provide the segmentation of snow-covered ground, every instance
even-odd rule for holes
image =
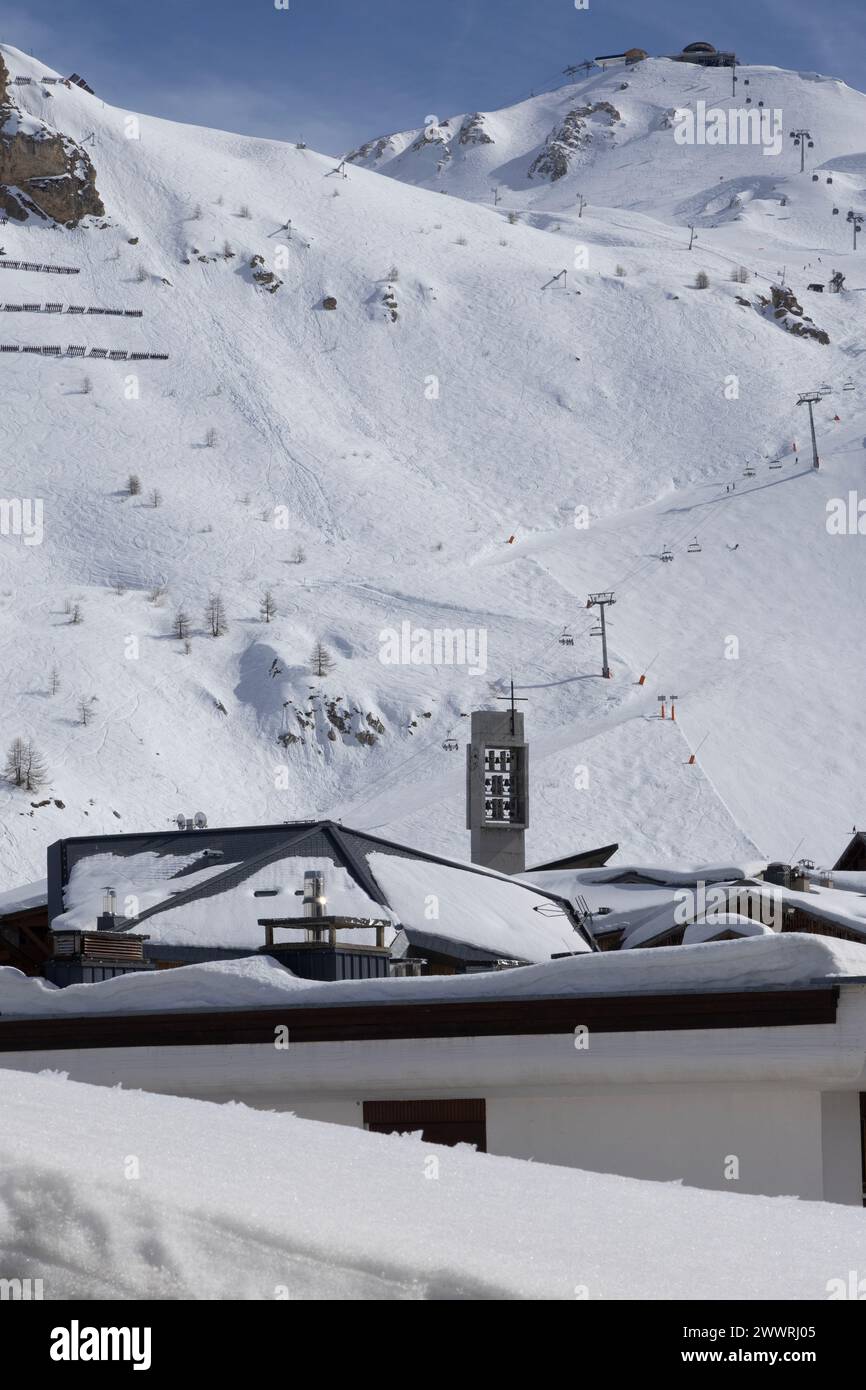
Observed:
[[[501,695],[513,674],[531,735],[533,782],[528,862],[615,839],[638,862],[789,857],[798,843],[817,861],[835,860],[862,805],[863,657],[856,626],[863,599],[863,537],[827,534],[826,501],[864,488],[863,275],[844,215],[866,192],[866,98],[830,78],[741,67],[739,92],[783,111],[784,150],[775,158],[754,147],[678,146],[666,115],[701,100],[729,105],[730,75],[658,61],[563,88],[487,117],[494,144],[458,144],[440,177],[401,162],[334,175],[335,161],[305,149],[141,117],[139,125],[80,89],[16,87],[21,107],[87,144],[109,226],[0,228],[5,257],[77,266],[76,277],[2,270],[2,303],[47,302],[143,310],[141,320],[0,312],[0,342],[169,351],[170,361],[137,364],[2,354],[4,495],[44,499],[44,543],[0,535],[0,715],[5,738],[32,737],[49,767],[50,784],[34,796],[0,785],[0,887],[42,875],[45,844],[64,834],[158,828],[201,807],[215,824],[327,815],[451,855],[465,856],[463,757],[441,747],[449,734],[462,741],[470,709]],[[486,633],[486,669],[381,662],[381,632],[401,625]],[[593,137],[562,179],[528,178],[527,169],[571,108],[608,100],[623,124],[593,117]],[[805,309],[830,336],[829,347],[796,338],[750,307],[784,268]],[[610,634],[613,680],[603,681],[586,593],[614,587]],[[823,468],[808,470],[808,424],[796,393],[828,383],[835,391],[816,408]],[[218,588],[230,623],[222,638],[204,635],[203,607]],[[804,175],[786,133],[805,122],[816,139]],[[11,76],[50,72],[36,59],[3,45]],[[307,657],[321,638],[336,664],[321,681],[311,675]],[[835,267],[849,277],[843,295],[807,293]],[[284,282],[274,295],[252,281],[256,255]],[[170,634],[177,607],[191,614],[191,653]],[[677,724],[655,718],[660,693],[678,693]],[[258,616],[262,588],[272,589],[279,612],[269,625]],[[747,285],[728,278],[741,263],[753,274]],[[65,603],[81,605],[84,623],[72,624]],[[129,474],[140,475],[141,495],[125,493]],[[281,726],[303,739],[283,749]]]
[[[44,1299],[556,1299],[824,1299],[863,1262],[863,1213],[845,1206],[720,1193],[536,1164],[425,1144],[415,1137],[378,1135],[267,1112],[74,1083],[55,1073],[31,1076],[0,1070],[0,1105],[5,1119],[0,1144],[0,1276],[43,1280]]]

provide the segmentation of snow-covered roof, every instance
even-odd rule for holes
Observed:
[[[32,908],[42,906],[47,903],[47,879],[39,879],[21,886],[0,892],[0,917],[9,914],[25,911]]]
[[[208,859],[201,851],[183,855],[161,855],[151,850],[126,856],[105,852],[81,859],[73,865],[64,892],[65,911],[51,922],[54,930],[74,928],[93,929],[102,904],[103,890],[108,885],[115,890],[118,915],[127,918],[136,918],[145,911],[170,902],[173,896],[226,872],[229,866],[222,860]]]
[[[449,860],[324,821],[264,829],[261,836],[243,839],[246,832],[218,831],[192,836],[177,834],[156,850],[152,839],[124,836],[94,841],[94,850],[73,861],[64,890],[64,912],[52,920],[52,928],[94,927],[105,885],[115,889],[119,927],[146,933],[151,945],[256,950],[265,943],[262,919],[298,920],[298,929],[279,928],[278,942],[303,940],[303,900],[298,894],[307,870],[323,872],[328,914],[389,922],[386,944],[391,945],[401,929],[409,943],[428,950],[457,949],[462,956],[540,962],[557,953],[590,951],[589,943],[575,930],[563,906],[551,891],[463,861]],[[359,945],[375,943],[375,928],[353,930],[351,940]],[[226,847],[221,858],[212,858],[216,843]]]
[[[564,888],[568,880],[576,880],[582,885],[643,883],[648,885],[669,886],[693,886],[701,882],[710,883],[748,878],[763,872],[766,867],[765,860],[745,861],[678,866],[665,864],[655,865],[630,864],[573,870],[553,871],[532,874],[532,880],[550,887],[553,878],[560,880]]]
[[[816,918],[821,919],[860,934],[866,939],[866,891],[852,883],[837,882],[844,877],[838,873],[834,875],[832,887],[826,887],[812,881],[809,892],[801,892],[775,885],[759,885],[758,890],[763,897],[803,911]],[[865,880],[866,875],[852,873],[843,876],[850,880]]]
[[[693,993],[812,987],[821,984],[866,983],[866,946],[818,935],[772,933],[738,940],[659,948],[644,952],[591,953],[527,967],[454,976],[429,976],[325,983],[299,979],[268,956],[184,966],[170,971],[132,973],[95,984],[75,984],[62,989],[9,967],[0,968],[0,1014],[3,1018],[221,1009],[315,1005],[462,1002],[483,999],[517,999]]]
[[[595,934],[616,930],[623,931],[622,948],[644,946],[680,926],[703,920],[708,913],[713,921],[720,912],[727,912],[727,897],[741,891],[758,890],[750,874],[764,869],[763,862],[746,861],[732,864],[709,864],[683,867],[631,865],[533,874],[531,881],[572,901],[582,897],[593,915],[592,929]]]
[[[724,933],[732,933],[738,937],[750,937],[774,934],[772,928],[750,918],[736,913],[718,913],[686,925],[683,937],[683,945],[686,946],[714,940]]]

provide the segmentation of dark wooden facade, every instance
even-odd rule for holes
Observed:
[[[0,915],[0,966],[11,966],[30,976],[37,976],[43,974],[45,963],[51,955],[52,949],[48,924],[48,912],[46,903]]]
[[[216,1046],[230,1044],[273,1044],[275,1027],[287,1027],[292,1042],[361,1041],[571,1034],[579,1024],[596,1033],[727,1029],[834,1024],[840,987],[830,985],[807,989],[675,994],[524,998],[312,1006],[291,1004],[280,1008],[67,1017],[0,1019],[0,1053],[17,1051],[164,1046]]]

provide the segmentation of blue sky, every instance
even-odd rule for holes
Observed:
[[[743,61],[821,71],[866,90],[866,7],[861,0],[731,0],[723,7],[713,0],[594,0],[582,11],[569,0],[289,0],[289,10],[276,10],[274,0],[40,0],[39,6],[0,0],[0,41],[30,51],[56,70],[80,70],[106,101],[145,113],[279,139],[305,138],[314,148],[337,154],[376,134],[423,124],[425,116],[500,107],[554,84],[564,64],[634,45],[656,54],[675,51],[696,38],[735,49]]]

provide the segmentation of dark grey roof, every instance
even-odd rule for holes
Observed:
[[[536,872],[604,866],[620,846],[617,842],[591,850],[578,851],[550,861],[533,865],[525,870],[525,874],[530,874]]]
[[[121,856],[152,852],[164,854],[189,854],[194,847],[223,853],[230,862],[224,871],[184,890],[182,884],[188,869],[179,871],[169,882],[176,882],[180,890],[132,918],[125,919],[121,930],[131,930],[159,913],[199,899],[216,896],[236,886],[265,865],[296,854],[302,845],[309,856],[329,858],[345,867],[372,900],[387,908],[387,900],[370,867],[368,856],[374,850],[416,860],[452,866],[469,873],[491,876],[491,871],[470,863],[451,859],[361,831],[357,831],[330,820],[290,822],[274,826],[251,826],[182,831],[77,837],[57,842],[48,848],[49,920],[59,917],[64,910],[63,891],[73,864],[96,853],[110,853]],[[558,905],[586,943],[594,949],[593,936],[577,922],[572,905],[559,895],[515,878],[513,883]]]
[[[833,865],[833,869],[843,871],[852,868],[861,862],[866,870],[866,831],[856,829],[851,839],[837,862]]]

